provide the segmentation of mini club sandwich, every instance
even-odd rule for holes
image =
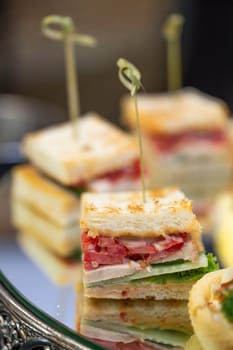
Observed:
[[[205,256],[200,235],[200,226],[192,210],[192,203],[177,188],[167,188],[146,192],[146,202],[142,203],[142,194],[138,192],[104,193],[100,194],[88,193],[83,194],[81,200],[81,214],[80,219],[82,247],[82,255],[84,271],[84,293],[86,297],[122,299],[131,298],[180,299],[188,299],[188,293],[193,283],[205,273],[217,267],[215,260],[211,255]]]
[[[194,199],[194,206],[195,212],[203,214],[203,208],[206,202],[202,200],[204,195],[212,198],[214,193],[229,184],[232,170],[232,164],[228,133],[228,121],[230,114],[228,108],[224,102],[191,88],[185,88],[174,93],[166,94],[151,94],[138,96],[138,105],[147,158],[147,165],[152,174],[151,179],[152,187],[157,187],[175,185],[179,187],[189,196]],[[132,130],[136,129],[136,124],[133,101],[128,97],[123,97],[121,105],[121,111],[122,117]],[[209,210],[205,207],[204,211]]]
[[[187,301],[183,300],[141,300],[113,300],[105,299],[83,298],[78,297],[77,306],[77,312],[76,329],[83,335],[104,346],[108,349],[116,349],[153,350],[182,349],[187,340],[193,332],[188,313]]]
[[[29,236],[37,240],[54,254],[60,257],[67,258],[80,250],[80,242],[79,213],[80,205],[78,196],[64,187],[58,185],[49,179],[42,175],[36,169],[29,165],[20,165],[13,168],[12,173],[11,208],[12,221],[17,230],[25,233]]]
[[[77,136],[73,138],[71,124],[67,123],[55,126],[39,131],[27,134],[23,140],[22,145],[22,152],[28,160],[42,172],[58,183],[77,191],[78,193],[84,189],[90,191],[115,191],[129,189],[137,189],[140,184],[140,171],[137,142],[133,137],[94,113],[89,113],[80,118],[77,125]]]
[[[50,281],[56,285],[60,286],[64,286],[73,284],[78,285],[81,283],[82,277],[82,268],[80,260],[80,256],[70,256],[69,258],[65,258],[57,255],[55,253],[48,249],[36,239],[29,234],[25,231],[26,232],[19,232],[17,236],[17,240],[21,249],[29,258],[42,272],[47,278]]]
[[[190,316],[195,333],[203,349],[204,350],[233,350],[233,267],[230,268],[224,269],[209,273],[199,280],[193,287],[190,293],[189,306],[189,310]]]

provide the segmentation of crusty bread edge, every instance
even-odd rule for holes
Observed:
[[[64,259],[57,256],[38,241],[25,231],[17,233],[17,240],[19,245],[25,254],[40,268],[53,283],[60,286],[64,286],[70,284],[77,284],[80,282],[82,274],[82,269],[81,262],[76,262],[71,264]]]
[[[156,284],[156,283],[131,285],[127,284],[107,285],[91,287],[84,289],[84,295],[89,298],[127,299],[145,299],[152,298],[158,300],[168,300],[172,299],[177,300],[188,300],[190,290],[194,282],[187,282],[189,283],[165,284]]]
[[[66,225],[78,222],[79,210],[80,208],[78,196],[66,189],[53,182],[42,174],[35,168],[28,164],[15,166],[12,170],[12,188],[11,190],[12,200],[18,199],[23,200],[44,216],[58,224],[62,225]]]

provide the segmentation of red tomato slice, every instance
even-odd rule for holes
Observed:
[[[84,255],[84,265],[86,269],[94,269],[100,266],[101,265],[112,265],[119,264],[123,263],[123,256],[114,254],[111,254],[107,252],[86,252]]]
[[[140,177],[140,163],[138,159],[128,166],[128,167],[121,169],[113,171],[114,172],[107,173],[97,178],[100,179],[104,179],[108,180],[112,182],[116,182],[120,180],[120,179],[124,177],[131,178],[136,178]]]
[[[153,255],[149,255],[146,260],[151,263],[159,261],[159,260],[167,258],[169,255],[178,251],[183,247],[184,243],[185,242],[180,242],[182,243],[177,243],[177,244],[163,251],[158,252],[158,253]]]
[[[129,259],[137,261],[142,260],[151,263],[165,258],[170,254],[177,251],[182,248],[187,237],[187,233],[183,233],[175,235],[168,235],[165,237],[159,237],[154,239],[140,240],[125,238],[120,238],[116,239],[111,237],[97,236],[96,238],[88,237],[87,233],[83,233],[82,238],[84,264],[86,269],[94,269],[104,265],[111,265],[123,263],[124,259]]]
[[[211,132],[205,131],[192,131],[174,134],[172,135],[160,135],[152,136],[151,139],[152,141],[158,149],[162,152],[170,151],[174,147],[179,143],[184,142],[197,141],[201,140],[215,143],[223,143],[227,142],[225,133],[221,130],[216,130]]]

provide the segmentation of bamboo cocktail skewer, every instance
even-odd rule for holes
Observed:
[[[51,15],[46,17],[42,21],[42,31],[44,35],[51,39],[60,41],[64,41],[65,62],[66,68],[67,94],[69,111],[69,115],[72,127],[72,133],[74,138],[76,139],[78,134],[78,125],[77,121],[80,114],[80,99],[78,86],[77,82],[78,78],[76,67],[74,47],[74,43],[81,45],[92,47],[96,45],[96,39],[89,35],[81,34],[75,31],[75,27],[73,21],[71,17],[66,17],[55,15]]]

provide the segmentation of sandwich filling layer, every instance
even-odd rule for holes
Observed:
[[[131,239],[123,237],[116,238],[103,236],[89,237],[87,233],[82,233],[82,240],[83,258],[85,282],[86,287],[93,287],[111,284],[116,284],[121,285],[130,284],[145,283],[149,284],[154,283],[162,284],[167,283],[181,283],[193,281],[199,278],[205,273],[218,268],[215,259],[212,255],[205,256],[204,252],[199,252],[195,243],[187,233],[183,233],[175,235],[168,235],[164,237],[156,237],[153,239]]]
[[[120,168],[111,172],[104,174],[93,179],[87,183],[86,188],[91,191],[99,192],[104,191],[114,191],[135,190],[139,187],[138,185],[140,182],[140,164],[138,158],[130,164],[124,168]]]
[[[96,342],[102,346],[110,350],[183,350],[183,347],[176,347],[159,344],[152,343],[147,341],[146,342],[140,341],[134,341],[125,343],[121,342],[106,341],[97,339],[99,340],[94,339],[95,343]]]
[[[150,264],[158,262],[163,262],[177,259],[177,258],[184,258],[192,261],[197,259],[198,253],[198,248],[187,233],[185,233],[167,235],[166,237],[161,236],[149,239],[135,239],[124,237],[115,238],[104,236],[89,237],[87,232],[82,234],[82,245],[84,254],[83,258],[85,270],[92,270],[102,266],[121,264],[131,261],[135,261],[142,265],[142,268],[146,268]],[[181,252],[178,257],[177,252]],[[188,247],[188,249],[184,249],[184,247]]]
[[[201,143],[205,142],[208,146],[209,145],[213,147],[222,146],[227,147],[228,141],[225,132],[222,130],[215,130],[211,131],[188,131],[180,133],[162,135],[150,136],[150,140],[152,141],[154,145],[160,152],[164,153],[172,151],[181,145],[185,145]]]
[[[94,275],[90,275],[90,272],[85,272],[85,283],[87,288],[103,287],[107,288],[111,286],[123,290],[128,286],[129,288],[137,290],[141,286],[147,287],[149,293],[149,286],[154,284],[161,285],[165,284],[170,285],[179,285],[181,286],[195,281],[202,277],[206,273],[216,270],[218,266],[216,259],[213,255],[209,254],[207,256],[203,253],[201,253],[197,261],[193,262],[180,259],[175,261],[150,265],[148,269],[144,270],[135,271],[120,277],[105,278],[104,271],[100,270],[98,274]]]
[[[172,330],[167,330],[156,328],[146,328],[138,326],[128,326],[101,321],[83,320],[81,323],[81,333],[85,335],[90,336],[97,339],[107,340],[119,342],[129,342],[136,341],[145,340],[149,341],[153,343],[163,344],[183,347],[191,335],[191,333],[185,333],[180,331]]]

